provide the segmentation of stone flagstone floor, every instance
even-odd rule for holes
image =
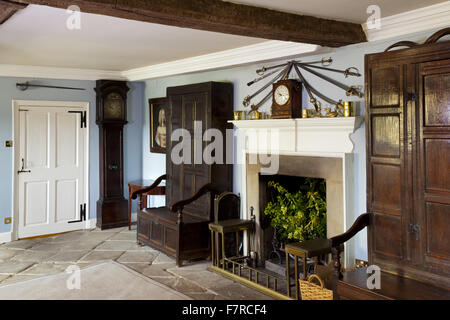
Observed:
[[[104,261],[112,260],[127,266],[148,277],[172,288],[195,299],[202,300],[266,300],[271,298],[247,287],[209,271],[210,262],[204,261],[188,263],[180,268],[176,267],[175,260],[162,253],[147,246],[139,246],[136,242],[136,231],[125,228],[117,228],[103,231],[96,229],[85,231],[77,231],[51,237],[16,241],[0,245],[0,286],[4,284],[57,273],[64,272],[69,265],[76,265],[81,268]]]

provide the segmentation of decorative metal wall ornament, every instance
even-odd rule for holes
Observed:
[[[273,96],[273,89],[257,103],[251,104],[252,100],[259,95],[271,85],[280,80],[284,80],[288,79],[290,74],[294,70],[305,89],[309,97],[310,102],[314,107],[317,113],[321,113],[321,103],[316,99],[319,98],[331,104],[336,106],[336,110],[344,110],[344,103],[342,100],[336,101],[328,97],[313,87],[304,77],[303,70],[345,91],[347,96],[356,96],[362,99],[363,95],[358,86],[348,86],[321,73],[314,69],[343,74],[346,77],[362,77],[357,68],[351,67],[344,70],[329,68],[333,61],[332,58],[324,59],[319,61],[305,62],[292,60],[283,64],[267,67],[264,66],[256,71],[259,77],[247,83],[250,86],[275,74],[276,76],[254,93],[246,97],[243,101],[244,107],[250,107],[249,114],[255,112],[268,100]],[[327,116],[334,117],[338,115],[337,111],[331,112],[331,110],[327,110]],[[265,73],[270,70],[274,70],[267,73]]]

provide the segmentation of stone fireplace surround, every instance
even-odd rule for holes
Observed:
[[[267,252],[268,239],[273,236],[272,232],[264,231],[260,226],[260,217],[264,214],[260,202],[260,174],[264,174],[264,167],[255,155],[266,154],[279,154],[279,171],[275,174],[291,176],[321,178],[326,179],[327,207],[327,237],[331,237],[345,232],[352,224],[355,216],[354,211],[354,182],[353,143],[349,136],[361,126],[362,117],[352,117],[348,118],[333,118],[265,120],[251,120],[231,121],[240,133],[248,137],[252,135],[258,137],[257,141],[246,138],[244,150],[240,156],[243,164],[241,178],[241,192],[243,218],[249,218],[250,207],[253,207],[256,218],[256,227],[254,241],[252,250],[258,252],[261,259],[261,253]],[[346,267],[354,264],[354,249],[351,241],[345,247],[343,263]],[[266,133],[269,128],[275,135]]]

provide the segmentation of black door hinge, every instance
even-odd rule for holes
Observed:
[[[67,223],[75,223],[82,222],[86,220],[86,204],[80,204],[80,219],[75,221],[70,221]]]
[[[80,114],[81,117],[80,126],[81,124],[81,128],[87,128],[87,116],[86,111],[67,111],[70,113],[75,113]]]

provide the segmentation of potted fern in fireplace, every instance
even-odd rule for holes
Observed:
[[[267,204],[264,211],[265,215],[269,216],[271,220],[271,224],[276,230],[276,234],[279,240],[283,243],[294,241],[303,241],[320,238],[326,238],[326,192],[325,179],[304,178],[304,183],[299,186],[298,191],[292,192],[277,182],[271,180],[268,184],[269,189],[272,190],[272,196],[270,200]]]

